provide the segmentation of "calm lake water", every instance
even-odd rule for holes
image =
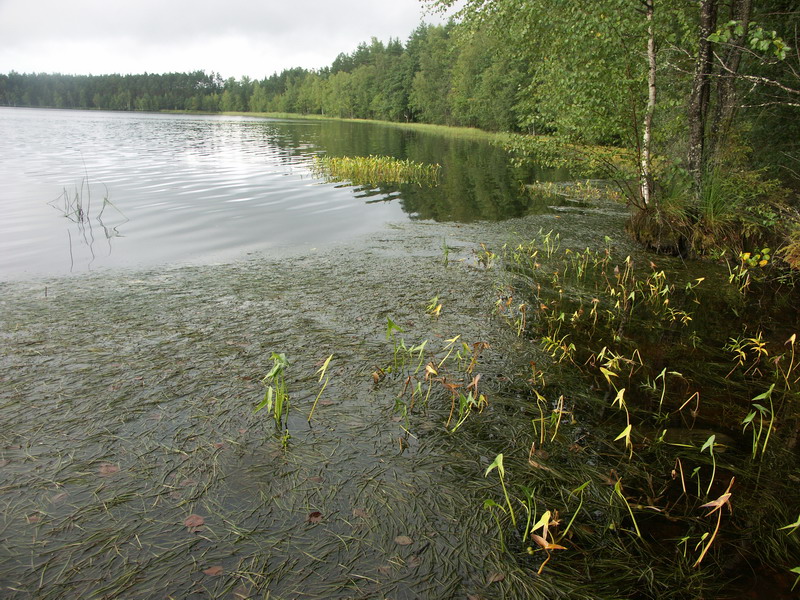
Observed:
[[[416,219],[450,221],[501,220],[530,212],[532,200],[521,191],[521,181],[552,178],[557,174],[513,170],[504,152],[483,141],[452,139],[392,127],[358,123],[271,120],[239,117],[144,114],[1,108],[0,119],[0,203],[4,216],[0,231],[0,279],[85,272],[105,268],[225,262],[253,253],[306,249],[345,241],[382,229],[386,223]],[[316,155],[384,155],[443,165],[441,185],[433,189],[407,185],[366,189],[323,182],[310,173],[311,160]]]

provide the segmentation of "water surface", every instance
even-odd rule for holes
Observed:
[[[0,206],[4,215],[0,240],[0,278],[90,271],[105,268],[212,263],[240,259],[249,253],[301,250],[347,241],[379,230],[388,223],[419,219],[467,221],[505,219],[527,213],[532,199],[522,192],[521,182],[552,174],[514,171],[503,152],[484,141],[452,139],[387,126],[329,121],[290,121],[236,117],[171,115],[2,108],[0,112]],[[323,182],[310,173],[311,160],[316,155],[384,155],[443,165],[442,184],[434,189],[402,184],[369,189]]]

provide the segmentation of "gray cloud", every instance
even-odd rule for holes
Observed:
[[[359,42],[374,36],[386,41],[390,36],[405,39],[423,18],[423,5],[417,0],[225,0],[142,0],[124,3],[94,0],[0,0],[0,71],[85,73],[186,71],[198,69],[215,70],[226,76],[248,75],[259,78],[292,66],[318,68],[329,64],[339,52],[351,52]],[[429,23],[442,21],[438,16],[424,16]]]

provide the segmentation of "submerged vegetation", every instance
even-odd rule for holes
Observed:
[[[404,160],[382,156],[352,157],[340,157],[316,156],[311,171],[318,177],[323,177],[331,181],[346,181],[354,185],[363,186],[376,186],[380,184],[415,184],[419,186],[436,186],[439,180],[440,164],[423,164],[406,159]]]

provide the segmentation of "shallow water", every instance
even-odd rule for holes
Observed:
[[[534,350],[491,316],[496,273],[477,266],[471,251],[479,240],[499,244],[514,237],[509,228],[524,231],[546,224],[528,219],[501,225],[444,225],[407,223],[335,252],[313,252],[277,261],[253,260],[237,264],[2,284],[1,490],[3,543],[0,549],[0,585],[11,598],[181,597],[364,598],[465,597],[469,593],[526,595],[531,582],[490,550],[497,531],[480,504],[495,486],[481,475],[494,453],[528,430],[527,421],[507,421],[518,399],[492,393],[492,408],[482,415],[481,438],[452,436],[444,430],[450,399],[434,393],[429,410],[406,423],[393,408],[403,381],[391,376],[376,386],[371,372],[392,362],[392,345],[384,337],[387,316],[402,327],[409,344],[428,339],[431,353],[441,357],[448,338],[489,342],[479,368],[489,388],[520,370]],[[272,351],[287,352],[292,410],[286,449],[267,414],[253,415]],[[332,353],[330,380],[310,425],[305,421],[319,386],[313,371]],[[191,513],[205,517],[204,529],[190,533],[183,522]],[[444,303],[440,319],[431,318],[424,309],[434,295]],[[441,244],[445,238],[450,249],[445,267]],[[506,583],[486,583],[502,571]],[[210,567],[222,567],[222,575],[204,574]],[[320,523],[308,522],[314,512],[322,513]]]

